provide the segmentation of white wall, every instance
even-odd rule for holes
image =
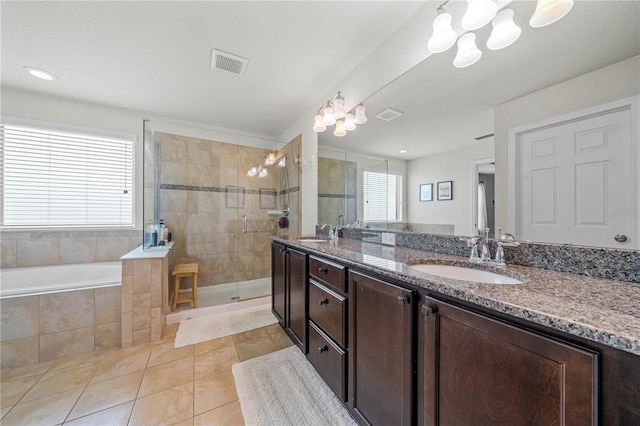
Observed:
[[[453,224],[455,235],[471,235],[472,215],[472,184],[473,161],[494,157],[494,143],[490,140],[483,140],[474,145],[429,156],[409,161],[407,173],[407,206],[408,216],[406,221],[412,223],[443,224]],[[453,180],[453,196],[451,201],[437,201],[437,182]],[[433,183],[433,202],[419,202],[419,184]]]
[[[496,179],[496,226],[500,226],[507,233],[514,227],[508,221],[509,202],[508,193],[509,142],[508,137],[509,129],[542,121],[547,119],[603,104],[616,100],[640,94],[640,56],[631,58],[511,101],[498,106],[495,110]]]

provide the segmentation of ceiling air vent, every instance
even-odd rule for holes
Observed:
[[[212,49],[211,68],[230,73],[237,75],[243,75],[245,71],[248,61],[249,60],[223,51],[214,48]]]
[[[394,109],[392,108],[386,108],[386,109],[377,114],[376,117],[382,120],[386,121],[390,121],[402,115],[402,112]]]

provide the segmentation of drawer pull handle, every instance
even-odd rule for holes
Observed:
[[[437,312],[437,308],[436,306],[432,306],[422,305],[421,310],[421,311],[425,316],[429,316]]]
[[[326,267],[318,267],[318,273],[321,273],[328,274],[328,268]]]
[[[286,249],[285,248],[281,248],[279,249],[280,253],[285,253]]]
[[[322,353],[326,351],[328,351],[328,346],[324,345],[326,346],[320,347],[318,349],[321,354]]]
[[[329,300],[325,298],[325,299],[320,300],[319,303],[320,306],[324,305],[329,303]]]

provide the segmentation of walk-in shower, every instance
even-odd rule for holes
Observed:
[[[176,264],[197,262],[199,266],[198,283],[199,307],[223,304],[269,295],[271,275],[270,236],[299,233],[299,169],[296,163],[301,148],[299,138],[287,144],[276,141],[240,134],[159,121],[145,121],[144,210],[145,228],[162,220],[170,232],[174,244],[171,251],[169,276]],[[281,161],[271,164],[267,160],[270,154]],[[189,303],[179,306],[178,310],[192,308]]]

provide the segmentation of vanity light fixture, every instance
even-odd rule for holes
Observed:
[[[278,153],[272,152],[265,156],[264,164],[258,164],[249,168],[247,172],[247,176],[252,177],[258,176],[259,177],[265,177],[269,175],[268,171],[267,166],[271,166],[275,165],[280,168],[286,167],[286,159],[287,155],[285,154],[278,157]],[[294,160],[295,164],[298,164],[298,156]]]
[[[53,74],[41,69],[26,66],[22,68],[31,75],[40,79],[50,81],[58,79],[58,77]]]
[[[437,8],[437,15],[433,22],[433,32],[427,46],[430,52],[437,53],[446,51],[454,44],[457,37],[458,52],[454,60],[454,66],[461,68],[469,66],[478,61],[482,55],[475,43],[475,34],[469,32],[480,28],[491,22],[493,27],[491,34],[487,42],[487,48],[494,50],[502,49],[514,43],[520,36],[522,31],[515,23],[513,19],[514,13],[512,9],[503,9],[499,12],[497,0],[467,0],[467,8],[461,22],[461,27],[468,31],[458,38],[451,26],[452,17],[443,7],[451,0],[447,0]],[[529,22],[531,27],[537,28],[545,26],[555,22],[565,16],[573,8],[574,0],[538,0],[535,12]],[[502,7],[511,1],[501,2]]]
[[[535,11],[529,22],[531,27],[537,28],[545,26],[553,23],[565,16],[572,8],[574,4],[574,0],[538,0],[537,6]]]
[[[264,162],[265,166],[269,166],[275,164],[276,162],[276,153],[272,152],[265,157],[265,161]]]
[[[356,130],[356,125],[365,124],[367,121],[365,106],[361,103],[352,110],[348,112],[344,106],[346,102],[339,91],[333,99],[327,101],[323,106],[319,108],[314,118],[314,123],[313,130],[316,132],[322,132],[326,130],[328,126],[336,125],[333,134],[338,137],[346,136],[347,132]]]

